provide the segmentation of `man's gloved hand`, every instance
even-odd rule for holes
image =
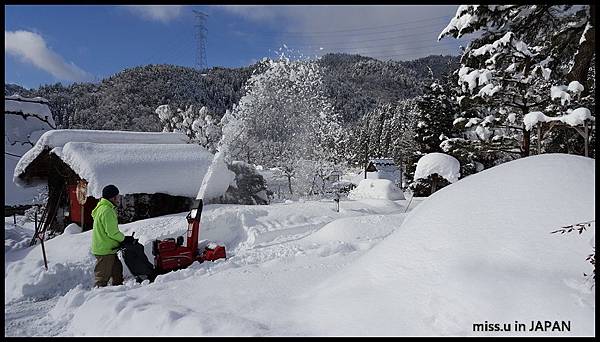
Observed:
[[[134,240],[133,236],[125,236],[125,237],[122,243],[121,243],[122,245],[129,244],[133,244],[134,242]]]

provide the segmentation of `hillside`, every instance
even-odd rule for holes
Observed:
[[[218,118],[228,109],[238,102],[243,94],[243,86],[254,70],[261,69],[261,62],[242,68],[210,68],[205,75],[192,68],[170,65],[149,65],[126,69],[98,83],[76,83],[66,86],[59,83],[29,90],[14,84],[5,84],[5,95],[40,96],[48,99],[57,125],[61,128],[76,128],[151,131],[161,130],[155,108],[162,104],[171,104],[181,108],[192,104],[206,107]],[[422,84],[428,77],[428,66],[432,69],[436,78],[449,70],[449,62],[455,68],[459,59],[449,56],[432,56],[409,62],[389,61],[385,62],[362,56],[342,54],[328,54],[319,61],[323,67],[325,82],[329,97],[333,100],[336,109],[340,111],[345,122],[351,123],[357,120],[379,102],[391,102],[421,94]]]

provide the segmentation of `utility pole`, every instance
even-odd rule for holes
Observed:
[[[205,13],[195,10],[192,11],[196,17],[197,23],[195,26],[196,30],[195,37],[197,45],[196,52],[196,67],[201,71],[207,68],[206,56],[206,45],[207,33],[206,22],[208,15]]]
[[[366,126],[365,133],[366,131],[365,150],[364,170],[364,179],[367,179],[367,170],[369,162],[369,147],[370,139],[369,124],[370,118],[371,117],[367,116]]]

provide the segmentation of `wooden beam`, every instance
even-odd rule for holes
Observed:
[[[540,155],[541,153],[541,141],[543,137],[542,132],[542,122],[538,122],[537,126],[537,134],[538,138],[537,145],[537,154]]]
[[[587,121],[584,121],[584,131],[585,135],[584,137],[585,141],[584,148],[585,154],[584,152],[585,157],[588,157],[589,155],[588,151],[589,139],[589,133],[588,128]]]
[[[573,130],[574,128],[585,140],[586,138],[586,132],[580,128],[578,127],[573,126]]]

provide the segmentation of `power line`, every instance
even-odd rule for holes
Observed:
[[[405,35],[395,36],[382,38],[362,40],[355,41],[351,41],[347,43],[341,43],[342,45],[339,44],[339,40],[337,40],[338,44],[334,43],[330,44],[326,42],[318,42],[307,44],[282,43],[279,44],[291,45],[297,47],[311,47],[315,45],[345,46],[349,43],[357,43],[377,41],[392,40],[402,38],[412,37],[422,35],[434,33],[439,33],[439,30],[435,30],[433,31],[421,32]],[[272,45],[267,46],[259,46],[262,47],[272,47]]]
[[[401,33],[414,30],[420,28],[436,28],[432,31],[422,32],[416,32],[410,35],[406,35],[386,37],[381,39],[389,39],[401,37],[407,37],[414,36],[422,34],[427,34],[434,33],[438,34],[443,30],[440,27],[432,25],[424,25],[420,26],[405,28],[398,30],[375,32],[366,33],[362,34],[347,34],[343,36],[359,37],[362,35],[369,35],[389,33]],[[337,37],[312,37],[313,44],[326,44],[330,42],[339,42],[341,38]],[[285,44],[294,44],[293,42],[289,42],[289,39],[300,39],[306,40],[311,37],[291,37],[286,39],[278,38],[280,45],[284,40],[288,42]],[[263,37],[269,35],[263,34],[262,35],[263,38],[258,39],[254,39],[254,41],[263,42],[271,39]],[[265,43],[257,46],[265,47]],[[366,40],[368,41],[373,38]],[[267,44],[270,46],[271,44]]]
[[[380,58],[397,57],[410,56],[414,56],[422,54],[426,54],[428,55],[437,53],[441,52],[438,50],[431,50],[427,51],[418,51],[413,53],[395,54],[391,55],[375,56],[370,56],[370,55],[367,57],[376,58]]]
[[[392,44],[386,44],[384,45],[370,45],[355,47],[347,47],[337,48],[334,50],[341,50],[345,51],[352,50],[352,51],[357,50],[369,49],[387,47],[393,47]],[[412,45],[406,47],[408,48],[418,48],[441,47],[452,46],[456,45],[457,41],[449,41],[447,42],[442,42],[435,45]],[[332,50],[332,48],[322,48],[324,49],[318,51],[328,50]],[[460,41],[457,43],[466,43],[466,41]]]
[[[378,26],[366,27],[354,29],[341,30],[329,31],[321,31],[305,32],[307,31],[299,32],[301,31],[293,32],[286,32],[282,34],[304,35],[321,34],[344,32],[357,31],[389,27],[399,26],[407,24],[428,21],[443,18],[450,20],[454,15],[445,15],[443,16],[422,19],[413,21],[404,22],[396,24],[382,25]]]
[[[422,28],[432,27],[431,23],[426,24],[428,25],[423,25],[399,28],[393,30],[379,31],[370,32],[346,33],[342,33],[330,34],[322,38],[327,38],[327,36],[332,36],[332,38],[343,36],[357,36],[370,35],[386,33],[402,32],[413,29]],[[320,38],[323,36],[313,37],[310,35],[306,35],[302,36],[296,35],[298,36],[294,36],[286,37],[291,39],[302,38]],[[284,32],[276,35],[279,36],[287,36]],[[440,33],[443,29],[443,26],[439,29]]]

